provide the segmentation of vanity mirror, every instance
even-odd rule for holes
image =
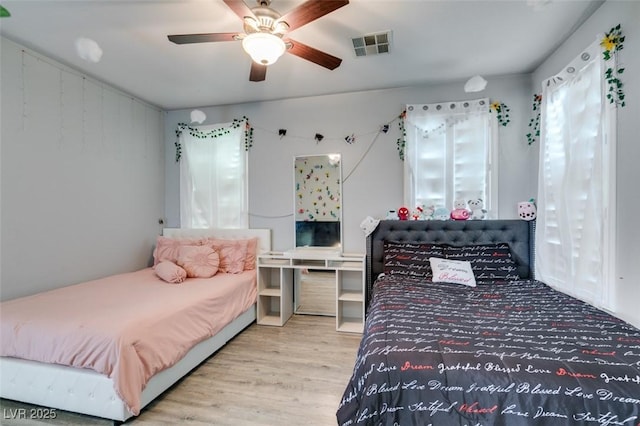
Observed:
[[[300,256],[309,267],[295,268],[294,313],[336,316],[336,270],[327,270],[324,259],[342,254],[342,230],[341,226],[342,210],[342,189],[341,158],[340,154],[294,156],[294,195],[295,237],[294,256]],[[319,268],[312,268],[317,264]]]
[[[341,158],[340,154],[298,156],[294,157],[295,235],[295,248],[325,249],[340,253],[342,248],[342,231],[341,227],[342,209],[342,187]]]

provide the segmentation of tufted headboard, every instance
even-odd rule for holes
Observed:
[[[367,302],[369,299],[373,283],[376,277],[383,272],[383,241],[433,243],[454,245],[458,246],[494,242],[504,242],[508,243],[517,266],[517,271],[521,278],[533,278],[534,264],[534,241],[535,221],[509,220],[427,221],[414,221],[382,220],[374,231],[367,238],[366,282],[367,286]]]

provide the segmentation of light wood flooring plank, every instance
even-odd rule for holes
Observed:
[[[139,416],[125,423],[133,425],[196,425],[239,426],[244,425],[269,426],[292,425],[327,426],[336,424],[335,412],[352,370],[361,335],[335,332],[335,317],[294,315],[284,327],[270,327],[253,324],[219,351],[145,408]],[[59,411],[56,420],[37,424],[60,425],[108,425],[110,421]],[[30,405],[0,399],[2,411]],[[1,425],[28,425],[36,424],[3,419]]]

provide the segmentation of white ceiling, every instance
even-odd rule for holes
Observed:
[[[341,66],[332,71],[287,53],[269,68],[265,82],[248,82],[250,59],[242,49],[240,42],[228,42],[176,45],[166,39],[169,34],[221,32],[242,32],[242,21],[220,0],[0,0],[13,16],[0,19],[0,34],[164,109],[176,109],[278,99],[463,80],[477,74],[488,76],[531,72],[601,4],[603,0],[351,0],[349,4],[292,32],[289,37],[343,59]],[[350,38],[387,30],[392,30],[392,53],[375,56],[355,57]],[[85,37],[95,40],[104,52],[100,62],[94,63],[83,60],[76,54],[75,39]],[[283,14],[300,4],[304,0],[273,0],[271,7]],[[251,8],[256,0],[245,0]]]

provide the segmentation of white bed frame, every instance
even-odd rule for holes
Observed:
[[[81,369],[60,365],[43,363],[8,357],[0,357],[0,397],[4,398],[123,422],[132,416],[115,391],[112,379],[89,369]],[[219,349],[256,319],[256,308],[254,303],[250,308],[212,337],[196,345],[175,365],[158,373],[150,379],[141,395],[141,408],[143,408],[168,388]],[[163,235],[170,238],[184,238],[213,237],[225,239],[234,239],[259,238],[258,253],[271,251],[271,231],[267,229],[188,229],[164,228]]]

